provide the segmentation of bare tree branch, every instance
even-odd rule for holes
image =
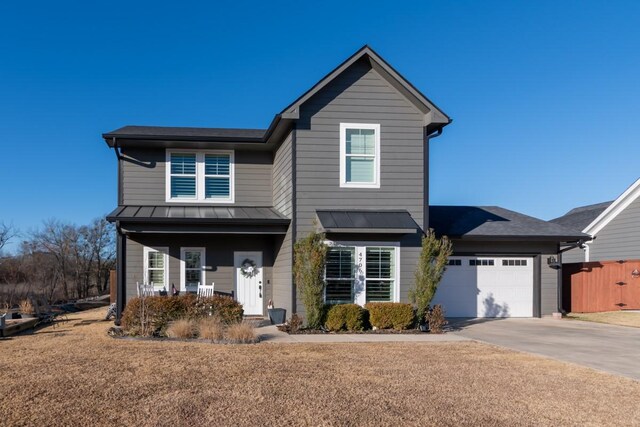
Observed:
[[[19,234],[16,228],[11,224],[7,224],[3,222],[0,222],[0,250],[2,250],[5,245],[13,238]]]

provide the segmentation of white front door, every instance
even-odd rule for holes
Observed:
[[[244,315],[263,315],[263,298],[264,292],[263,275],[262,252],[234,252],[234,259],[237,300],[243,305]]]
[[[185,292],[197,293],[199,288],[205,284],[204,270],[203,268],[205,261],[205,248],[183,248],[181,250],[181,280],[180,291],[184,293]]]

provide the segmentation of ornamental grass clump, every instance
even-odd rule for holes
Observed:
[[[445,236],[438,238],[433,230],[429,229],[425,236],[422,239],[422,249],[420,255],[419,262],[415,272],[415,284],[414,288],[410,290],[409,295],[411,302],[415,305],[417,318],[420,323],[426,322],[426,316],[439,284],[446,269],[449,256],[453,253],[451,241]]]
[[[169,338],[190,339],[196,337],[198,332],[196,326],[192,320],[188,319],[180,319],[170,323],[166,330],[166,334]]]
[[[249,322],[243,322],[230,325],[227,327],[225,335],[226,338],[229,342],[238,344],[245,343],[253,343],[257,342],[257,337],[254,325]]]
[[[19,304],[19,312],[22,314],[29,315],[33,315],[35,312],[33,305],[30,300],[26,299],[23,299]]]
[[[198,327],[199,337],[202,339],[209,340],[215,342],[221,341],[224,337],[224,333],[225,325],[223,321],[217,316],[212,316],[208,317],[204,317],[198,321]]]
[[[295,282],[305,308],[307,323],[309,327],[315,329],[319,328],[322,324],[324,301],[324,292],[325,286],[324,273],[328,246],[324,242],[325,238],[324,234],[313,232],[306,237],[296,242],[294,246],[294,263],[293,267]]]

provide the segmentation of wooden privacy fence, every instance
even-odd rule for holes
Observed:
[[[593,312],[612,311],[630,309],[640,309],[640,260],[628,260],[624,261],[609,261],[563,264],[563,309],[570,312]]]

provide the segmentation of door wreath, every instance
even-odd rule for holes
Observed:
[[[258,273],[258,269],[256,263],[252,259],[246,258],[242,263],[240,268],[240,272],[243,276],[247,278],[251,278],[257,275]]]

